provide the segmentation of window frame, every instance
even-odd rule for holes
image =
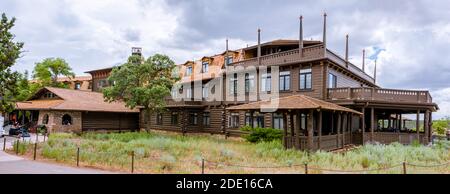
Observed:
[[[189,115],[189,124],[195,126],[199,125],[198,124],[198,113],[196,112],[190,112]]]
[[[310,67],[308,68],[300,69],[299,76],[299,90],[305,91],[306,90],[312,90],[312,84],[313,86],[312,77],[312,68]],[[308,75],[309,77],[309,88],[308,85]],[[304,82],[302,85],[302,81]],[[302,71],[303,69],[303,73]],[[303,75],[303,79],[302,77]]]
[[[186,69],[185,76],[191,76],[192,74],[193,67],[191,66],[186,66]]]
[[[250,73],[246,73],[245,76],[245,93],[247,94],[251,92],[252,92],[252,88],[254,88],[254,77],[256,76],[252,75],[248,74]]]
[[[284,128],[284,121],[283,114],[281,113],[272,113],[272,128],[276,129],[280,129],[283,130]],[[278,125],[280,126],[275,126],[275,120],[278,120]]]
[[[328,73],[328,88],[337,88],[337,77],[336,75],[332,73]]]
[[[203,116],[202,122],[203,126],[209,126],[207,127],[211,126],[211,120],[210,122],[211,117],[210,112],[205,112],[204,111]]]
[[[290,91],[291,81],[290,71],[281,71],[279,77],[279,91]],[[283,86],[282,84],[283,82]]]
[[[261,76],[261,80],[260,91],[263,92],[271,92],[272,84],[271,86],[272,82],[271,78],[272,80],[271,73],[269,72],[265,73],[264,72]]]
[[[156,117],[156,121],[157,125],[163,125],[163,114],[161,113],[157,113]]]
[[[205,61],[203,62],[202,63],[202,73],[208,73],[209,69],[209,62]]]
[[[178,120],[179,113],[174,111],[174,112],[171,113],[171,125],[178,125],[179,121]]]

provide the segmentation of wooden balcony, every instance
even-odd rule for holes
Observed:
[[[404,103],[432,103],[432,98],[428,91],[399,90],[392,89],[372,88],[333,88],[328,90],[327,100],[363,100],[384,101]]]
[[[327,49],[326,56],[324,53],[324,46],[321,44],[317,45],[304,47],[302,56],[299,52],[299,49],[295,49],[272,54],[268,55],[261,56],[261,65],[264,66],[278,65],[291,64],[299,63],[308,61],[324,59],[327,58],[343,68],[347,69],[356,75],[374,84],[374,79],[359,68],[353,64],[349,62],[348,63],[341,57],[331,51]],[[240,61],[235,62],[229,65],[249,67],[250,66],[258,66],[258,58],[251,58]]]

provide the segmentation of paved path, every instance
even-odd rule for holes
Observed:
[[[1,138],[0,163],[0,174],[109,174],[113,172],[84,168],[78,168],[65,166],[54,164],[39,162],[34,161],[25,159],[17,156],[11,155],[2,151],[4,138]],[[11,147],[13,142],[17,140],[17,138],[7,137],[6,140],[6,147],[9,148]],[[34,142],[36,137],[34,135],[29,139],[24,141],[30,141]],[[43,137],[39,137],[39,141],[43,140]]]

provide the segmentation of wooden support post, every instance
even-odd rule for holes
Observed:
[[[401,131],[403,127],[402,122],[402,114],[399,114],[399,131]]]
[[[347,126],[347,114],[344,113],[342,117],[342,130],[341,143],[341,147],[344,148],[345,144],[345,137]]]
[[[424,131],[423,144],[427,144],[428,142],[428,134],[430,126],[429,125],[429,110],[426,110],[424,116]]]
[[[374,140],[374,129],[376,125],[375,122],[375,112],[373,106],[371,109],[371,129],[370,127],[371,133],[371,142],[375,141]]]
[[[296,143],[296,148],[299,149],[300,149],[300,139],[301,123],[301,113],[299,109],[297,112],[296,121],[297,119],[296,126],[297,124],[296,130],[296,134],[295,136],[297,144]]]
[[[417,110],[416,119],[416,128],[417,140],[420,140],[420,135],[419,131],[420,127],[420,110]]]
[[[362,111],[362,116],[361,120],[362,120],[361,124],[362,128],[362,143],[364,146],[365,142],[365,109],[363,106]]]
[[[353,115],[352,113],[348,113],[349,117],[348,124],[348,130],[350,135],[350,139],[349,141],[351,145],[353,142],[353,135],[352,137],[353,131],[352,133],[353,127]]]
[[[318,149],[321,149],[322,133],[322,123],[323,111],[321,110],[319,110],[318,123]]]
[[[290,123],[289,121],[290,126],[289,124],[291,131],[290,133],[291,147],[293,147],[294,149],[295,145],[295,140],[294,136],[295,132],[294,120],[292,111],[289,111],[289,115]]]
[[[307,139],[308,138],[307,142],[308,144],[308,151],[312,151],[313,149],[313,115],[314,111],[312,108],[309,112],[308,116],[306,117],[308,118],[307,125],[308,135]]]
[[[337,148],[341,147],[340,146],[339,140],[341,128],[341,112],[338,112],[337,124],[336,129],[337,133],[336,140],[337,145],[336,143]]]
[[[288,148],[288,143],[287,139],[288,137],[287,133],[288,129],[287,122],[287,112],[282,111],[284,112],[282,112],[283,118],[283,130],[284,134],[283,132],[284,140],[284,147],[287,148]]]

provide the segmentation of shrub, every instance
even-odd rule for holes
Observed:
[[[276,140],[281,140],[282,138],[282,131],[278,129],[268,128],[262,128],[258,127],[254,128],[250,128],[250,130],[247,126],[240,129],[243,130],[247,130],[251,133],[243,136],[248,142],[256,143],[259,142],[268,142]]]

